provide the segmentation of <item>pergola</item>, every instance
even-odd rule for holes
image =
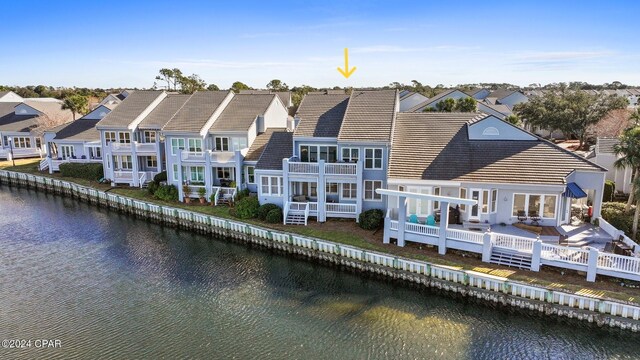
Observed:
[[[407,199],[420,199],[440,202],[441,216],[440,214],[439,237],[439,253],[444,254],[446,247],[444,246],[446,241],[446,230],[449,224],[449,204],[467,205],[472,206],[478,204],[477,200],[468,199],[411,192],[385,189],[375,189],[377,194],[398,197],[399,201],[398,216],[398,246],[405,246],[404,236],[407,213]]]

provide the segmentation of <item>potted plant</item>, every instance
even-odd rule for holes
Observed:
[[[205,204],[206,202],[206,190],[204,187],[200,187],[199,189],[198,187],[198,191],[199,199],[201,204]]]
[[[191,187],[189,186],[190,185],[186,183],[182,186],[184,202],[187,204],[189,204],[191,199],[190,200],[191,191]]]
[[[209,199],[211,204],[211,206],[215,206],[216,197],[217,191],[215,191],[210,195]]]

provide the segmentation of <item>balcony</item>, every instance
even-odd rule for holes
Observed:
[[[324,163],[324,173],[327,175],[352,176],[356,176],[358,171],[357,163]],[[289,168],[288,167],[289,173],[294,174],[314,175],[319,173],[320,169],[320,163],[310,162],[288,162]]]
[[[184,162],[202,163],[203,165],[206,160],[206,157],[209,156],[211,161],[212,165],[232,163],[235,161],[235,152],[223,152],[207,151],[201,152],[181,151],[181,160]]]
[[[136,153],[150,153],[155,155],[157,151],[157,143],[136,143],[138,142],[130,143],[120,143],[113,142],[109,143],[112,153],[127,154],[131,154],[132,150],[132,146],[135,145]]]

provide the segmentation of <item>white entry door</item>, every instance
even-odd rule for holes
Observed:
[[[482,191],[478,189],[471,189],[470,193],[471,197],[472,200],[476,200],[477,202],[475,205],[471,206],[469,217],[469,220],[480,220],[480,205],[482,202]]]

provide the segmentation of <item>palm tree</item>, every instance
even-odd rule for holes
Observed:
[[[62,106],[62,110],[69,110],[72,112],[74,122],[76,119],[76,114],[80,113],[84,113],[87,111],[88,103],[88,97],[80,95],[75,94],[77,95],[72,95],[64,98]]]
[[[630,115],[629,120],[631,120],[633,123],[632,127],[633,126],[640,126],[640,108],[638,108]]]
[[[635,197],[637,199],[634,213],[632,229],[632,238],[635,242],[636,238],[637,232],[640,215],[640,180],[637,176],[633,181],[632,193]]]
[[[620,137],[618,144],[614,145],[613,151],[619,158],[614,162],[614,166],[618,168],[630,168],[633,172],[633,176],[632,189],[627,203],[625,207],[625,212],[629,211],[637,192],[636,188],[640,183],[635,181],[640,175],[640,126],[627,128]]]

